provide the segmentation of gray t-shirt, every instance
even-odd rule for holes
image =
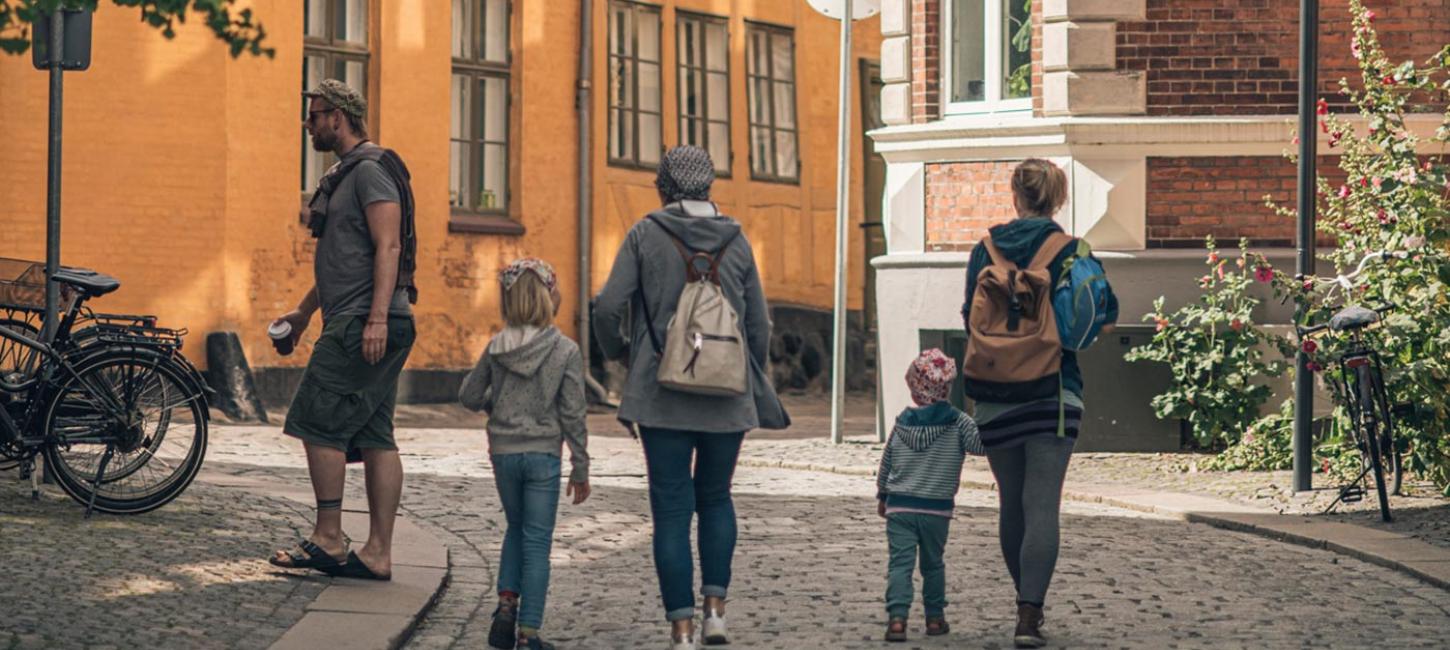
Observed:
[[[379,162],[363,160],[338,185],[328,203],[328,217],[317,247],[314,266],[315,279],[323,321],[334,317],[368,315],[372,306],[373,280],[375,251],[366,219],[365,207],[378,202],[400,202],[399,190],[391,177]],[[406,289],[399,288],[395,293],[388,311],[390,315],[412,316]],[[364,148],[378,145],[365,143],[352,150],[344,159],[357,155]]]

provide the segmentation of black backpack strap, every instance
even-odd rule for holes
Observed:
[[[643,308],[646,328],[649,337],[657,355],[663,353],[663,347],[653,326],[653,318],[643,284],[643,268],[642,257],[637,238],[634,246],[637,264],[637,290]]]

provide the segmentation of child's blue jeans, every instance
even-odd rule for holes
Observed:
[[[561,462],[558,456],[540,453],[491,455],[495,480],[507,523],[498,572],[498,590],[520,594],[518,624],[522,627],[541,628],[550,574],[549,560],[560,492]]]

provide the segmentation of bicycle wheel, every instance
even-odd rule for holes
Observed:
[[[39,352],[8,338],[0,337],[0,376],[18,374],[27,377],[32,374],[39,360]],[[8,331],[35,339],[39,339],[40,333],[39,328],[24,320],[13,318],[0,319],[0,327]]]
[[[1368,453],[1368,461],[1373,477],[1383,522],[1392,521],[1385,479],[1385,471],[1379,431],[1381,427],[1379,406],[1376,402],[1374,377],[1368,364],[1358,366],[1355,370],[1359,406],[1357,427],[1360,433],[1362,442]]]
[[[1394,424],[1389,403],[1389,394],[1383,376],[1382,368],[1376,359],[1375,368],[1373,373],[1376,400],[1379,408],[1381,426],[1379,428],[1379,446],[1384,468],[1387,474],[1386,479],[1390,494],[1397,496],[1401,494],[1404,471],[1402,453],[1395,438]]]
[[[64,381],[46,407],[45,429],[56,440],[44,450],[62,489],[79,502],[88,503],[95,491],[95,509],[116,514],[137,514],[157,508],[177,497],[192,482],[204,459],[208,430],[203,397],[169,356],[136,348],[101,351],[79,363],[75,375]],[[108,446],[114,451],[97,483],[97,473]]]

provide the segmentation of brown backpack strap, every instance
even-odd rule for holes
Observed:
[[[1020,268],[999,250],[995,245],[990,236],[986,236],[979,242],[987,251],[992,265],[1005,267],[1010,270],[1017,270]]]
[[[1073,243],[1074,238],[1062,232],[1054,232],[1042,243],[1028,268],[1035,270],[1042,270],[1047,268],[1065,248]]]

